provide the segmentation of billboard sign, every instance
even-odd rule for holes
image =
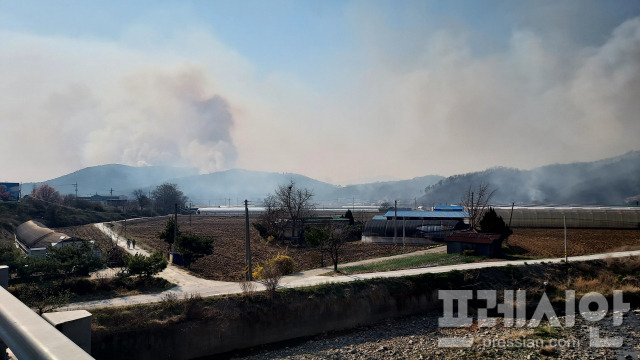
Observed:
[[[0,201],[18,201],[20,197],[20,183],[0,183]]]

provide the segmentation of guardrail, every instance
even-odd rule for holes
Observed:
[[[90,355],[41,317],[7,291],[4,287],[0,286],[0,338],[16,357],[21,360],[78,360],[93,359]],[[5,352],[0,354],[0,359],[5,359],[6,351],[0,345],[0,350]],[[6,267],[0,270],[0,277],[5,277]],[[6,280],[0,279],[0,284],[4,284]]]

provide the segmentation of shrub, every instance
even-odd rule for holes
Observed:
[[[475,256],[476,254],[476,250],[474,249],[466,249],[461,253],[465,256]]]
[[[177,250],[179,251],[183,258],[184,264],[186,268],[190,268],[192,263],[205,256],[213,254],[213,245],[214,239],[211,237],[198,235],[186,232],[188,233],[183,233],[178,237],[175,245]]]
[[[266,288],[267,293],[271,296],[274,294],[280,279],[284,275],[293,273],[295,270],[295,264],[292,258],[283,254],[278,254],[278,255],[262,264],[257,264],[255,267],[252,275],[254,279],[262,281]]]
[[[281,275],[286,275],[291,274],[295,272],[295,262],[290,256],[279,254],[271,260],[276,268],[278,269]]]
[[[39,281],[40,282],[27,284],[14,288],[14,295],[26,305],[35,310],[40,315],[46,312],[49,312],[68,303],[71,295],[71,293],[68,289],[64,289],[59,283],[53,283],[49,284]]]
[[[168,262],[161,252],[157,251],[149,257],[147,257],[137,254],[133,256],[129,256],[125,257],[125,265],[129,275],[141,275],[145,277],[151,277],[165,269],[167,266]]]
[[[263,268],[261,274],[263,282],[266,288],[266,290],[269,296],[273,296],[274,295],[280,279],[281,279],[282,275],[276,266],[270,265]]]

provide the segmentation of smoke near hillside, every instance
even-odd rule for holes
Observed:
[[[635,205],[636,198],[640,199],[640,183],[636,180],[640,171],[640,150],[612,158],[586,163],[554,164],[530,170],[520,170],[512,168],[492,168],[484,171],[457,175],[446,178],[439,176],[427,176],[406,180],[371,183],[341,187],[298,174],[265,172],[235,169],[199,175],[196,168],[156,167],[133,167],[121,165],[109,165],[86,168],[47,182],[64,194],[74,193],[75,188],[71,185],[77,183],[80,195],[109,194],[110,189],[114,189],[114,195],[131,197],[133,190],[141,188],[148,192],[164,182],[176,183],[195,205],[241,204],[244,199],[250,200],[253,205],[259,205],[267,194],[273,193],[278,186],[293,180],[299,186],[314,191],[314,201],[318,206],[379,204],[384,201],[392,203],[397,199],[400,207],[406,207],[457,204],[469,187],[475,188],[481,183],[489,184],[491,188],[496,190],[492,204],[535,204],[576,204],[623,205],[630,201]],[[30,192],[34,184],[23,184],[23,194]]]
[[[115,113],[105,118],[100,126],[90,132],[85,148],[85,160],[90,163],[105,163],[119,157],[118,162],[129,165],[177,165],[199,168],[202,174],[224,169],[233,166],[237,158],[237,152],[230,135],[234,122],[228,103],[222,96],[208,94],[203,74],[196,69],[187,68],[176,71],[164,72],[152,71],[131,75],[123,80],[124,96]]]
[[[640,183],[636,177],[640,172],[640,150],[616,157],[594,162],[549,165],[530,170],[521,170],[510,168],[494,168],[479,172],[470,173],[449,177],[426,189],[426,194],[418,201],[428,206],[459,203],[462,195],[470,186],[473,190],[481,183],[489,184],[496,191],[492,200],[493,204],[530,204],[539,203],[543,204],[624,205],[631,198],[640,194]]]
[[[82,40],[64,40],[6,32],[0,29],[0,41],[3,45],[0,51],[0,92],[4,101],[0,102],[0,116],[3,120],[3,133],[8,134],[0,149],[10,152],[11,142],[15,140],[28,146],[19,146],[20,156],[7,158],[9,167],[33,173],[56,174],[90,165],[117,163],[134,166],[162,165],[198,168],[201,174],[234,167],[239,155],[231,134],[236,124],[233,108],[227,98],[220,94],[211,78],[210,72],[202,65],[191,64],[183,59],[166,59],[158,62],[154,55],[117,47],[107,43],[93,43]],[[11,175],[8,169],[5,176]]]

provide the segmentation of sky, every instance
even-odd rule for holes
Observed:
[[[496,0],[388,1],[284,0],[228,1],[72,1],[0,0],[0,152],[4,155],[0,181],[45,181],[86,167],[114,163],[136,166],[163,165],[196,167],[202,174],[234,168],[300,174],[340,185],[390,179],[405,179],[434,174],[446,176],[501,166],[528,169],[549,164],[597,160],[640,149],[640,1],[627,0],[525,1]]]

